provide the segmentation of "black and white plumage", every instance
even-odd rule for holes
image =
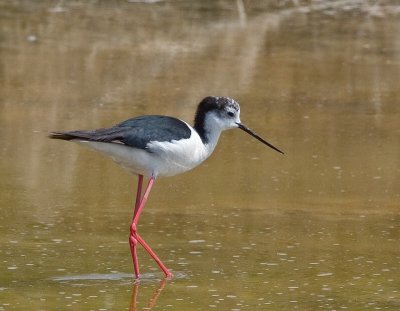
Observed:
[[[54,132],[50,134],[51,138],[74,141],[107,155],[123,167],[133,173],[148,176],[170,176],[185,172],[197,166],[211,155],[222,131],[233,128],[240,128],[276,150],[282,152],[268,143],[246,127],[240,121],[240,105],[231,98],[210,96],[203,99],[198,106],[193,127],[186,122],[173,117],[155,115],[141,116],[130,119],[109,128],[102,128],[94,130],[85,130]]]
[[[137,244],[141,244],[163,271],[166,277],[172,277],[171,273],[137,231],[138,220],[157,176],[170,176],[185,172],[197,166],[211,155],[222,131],[234,128],[239,128],[280,153],[284,153],[270,144],[240,122],[240,108],[238,103],[230,98],[209,96],[203,99],[198,106],[193,127],[187,123],[176,118],[158,115],[142,116],[130,119],[111,127],[92,130],[64,131],[51,133],[50,138],[73,141],[91,148],[109,156],[119,164],[138,176],[138,185],[134,213],[130,229],[129,241],[136,279],[140,278],[137,250]],[[149,177],[149,181],[143,195],[142,190],[143,176]]]

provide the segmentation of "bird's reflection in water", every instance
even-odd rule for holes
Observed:
[[[143,310],[152,310],[154,306],[155,306],[160,295],[164,288],[165,288],[167,280],[166,279],[162,279],[159,284],[155,289],[155,290],[153,294],[149,300],[146,307],[143,308]],[[131,311],[135,311],[139,310],[137,307],[137,299],[138,299],[140,283],[138,282],[133,285],[132,292],[131,301],[129,310]]]

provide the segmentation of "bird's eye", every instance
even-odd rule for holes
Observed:
[[[235,116],[234,115],[234,113],[230,111],[226,113],[231,117]]]

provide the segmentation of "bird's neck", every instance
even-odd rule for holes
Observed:
[[[204,115],[201,117],[196,116],[194,127],[201,139],[203,143],[207,150],[208,154],[211,154],[218,142],[218,140],[222,131],[221,127],[212,115]]]

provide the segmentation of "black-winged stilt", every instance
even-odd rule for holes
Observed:
[[[138,182],[136,199],[133,218],[131,223],[129,240],[136,279],[140,277],[137,253],[137,243],[141,244],[169,278],[172,274],[138,233],[137,228],[138,221],[156,177],[163,176],[172,176],[190,170],[198,165],[211,155],[222,131],[234,128],[239,128],[275,150],[283,154],[283,152],[266,141],[240,122],[240,105],[235,101],[227,97],[220,97],[208,96],[201,101],[197,108],[193,127],[181,120],[172,117],[156,115],[141,116],[130,119],[109,128],[102,128],[94,130],[60,131],[51,133],[49,137],[55,139],[70,140],[82,144],[109,156],[116,162],[132,173],[138,175]],[[142,197],[142,185],[144,176],[150,177],[147,186]]]

